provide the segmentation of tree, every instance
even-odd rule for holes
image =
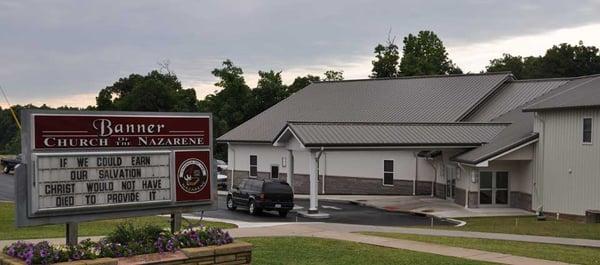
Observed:
[[[524,58],[520,56],[513,56],[509,54],[503,54],[503,57],[490,60],[490,64],[486,68],[486,72],[499,72],[506,71],[510,72],[518,79],[536,78],[541,76],[540,71],[540,66],[542,58],[543,57],[537,56],[538,57],[530,56]]]
[[[180,82],[174,74],[170,73],[163,74],[155,70],[144,76],[137,74],[132,74],[128,77],[122,78],[112,85],[101,90],[96,98],[98,110],[138,111],[183,111],[190,112],[198,110],[197,100],[195,90],[191,89],[183,89]]]
[[[251,106],[250,110],[251,116],[253,116],[269,108],[285,98],[289,95],[287,90],[287,86],[284,85],[281,76],[281,72],[275,72],[272,70],[267,72],[265,71],[259,71],[259,76],[260,78],[257,83],[257,87],[251,91]]]
[[[398,46],[394,43],[396,37],[392,38],[388,35],[387,41],[385,45],[379,44],[375,47],[374,51],[376,59],[371,62],[373,66],[372,71],[371,78],[387,78],[396,77],[399,75],[398,68],[399,53]]]
[[[579,44],[574,46],[565,43],[554,46],[547,50],[544,56],[529,56],[527,57],[515,56],[508,54],[504,54],[502,58],[498,58],[490,60],[490,64],[486,67],[486,72],[510,71],[519,79],[545,78],[562,77],[569,77],[594,74],[600,73],[600,58],[599,49],[594,46],[585,46],[580,41]]]
[[[339,81],[344,79],[343,76],[343,71],[328,70],[324,73],[325,79],[324,77],[324,81]]]
[[[400,65],[400,74],[405,76],[424,75],[455,74],[462,73],[461,69],[456,66],[448,57],[448,54],[442,42],[435,33],[428,31],[420,31],[417,36],[410,34],[404,38],[403,43],[404,43],[403,54]]]
[[[295,79],[292,84],[288,86],[288,94],[293,94],[312,83],[320,81],[320,76],[307,75],[302,77],[300,76],[295,78]]]
[[[578,45],[573,46],[566,43],[563,43],[557,46],[556,45],[546,51],[541,66],[541,70],[543,77],[563,77],[587,75],[600,73],[600,60],[599,49],[594,46],[584,46],[581,40]]]
[[[211,73],[220,80],[214,84],[222,89],[214,94],[209,95],[199,102],[200,110],[206,112],[212,112],[213,116],[213,136],[216,137],[221,135],[244,122],[251,117],[248,111],[251,93],[250,89],[247,85],[243,76],[242,68],[235,66],[231,60],[225,60],[222,64],[222,68],[215,68]],[[226,157],[227,150],[225,145],[217,145],[215,149],[215,156],[222,159]]]

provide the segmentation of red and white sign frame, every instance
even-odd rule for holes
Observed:
[[[179,212],[200,211],[216,209],[217,194],[216,189],[216,174],[213,156],[212,114],[208,113],[177,113],[68,111],[24,110],[20,116],[23,125],[21,139],[23,161],[16,171],[17,226],[22,226],[84,221]],[[170,158],[170,182],[171,196],[170,201],[150,202],[137,202],[96,206],[70,207],[62,209],[40,210],[37,201],[36,173],[37,169],[35,162],[38,157],[99,155],[106,154],[147,154],[156,153],[168,153]],[[197,159],[206,166],[207,183],[201,190],[202,196],[192,196],[186,199],[178,200],[178,193],[187,192],[178,188],[177,178],[178,170],[176,165],[178,155],[187,154],[198,155]],[[188,174],[192,181],[187,183],[195,183],[193,176]]]

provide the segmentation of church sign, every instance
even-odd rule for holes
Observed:
[[[102,112],[40,111],[24,111],[21,119],[23,123],[22,138],[23,161],[17,170],[17,224],[21,226],[76,221],[214,209],[216,205],[216,184],[212,158],[212,121],[211,114],[186,113]]]

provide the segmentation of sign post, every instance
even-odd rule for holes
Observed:
[[[74,244],[77,240],[77,223],[85,221],[160,214],[173,214],[172,228],[180,229],[182,212],[212,210],[216,209],[216,175],[214,169],[212,142],[212,118],[210,114],[202,113],[99,112],[30,110],[22,112],[22,163],[17,171],[16,193],[17,197],[17,226],[24,226],[63,223],[67,223],[67,241]]]

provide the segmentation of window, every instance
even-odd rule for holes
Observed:
[[[393,185],[394,173],[394,164],[393,166],[394,161],[392,160],[384,160],[384,168],[383,185]]]
[[[592,118],[583,118],[583,141],[581,142],[588,144],[592,143]]]
[[[257,177],[257,156],[255,155],[250,155],[250,177]]]
[[[279,166],[277,165],[271,165],[271,178],[278,178],[279,174]]]

